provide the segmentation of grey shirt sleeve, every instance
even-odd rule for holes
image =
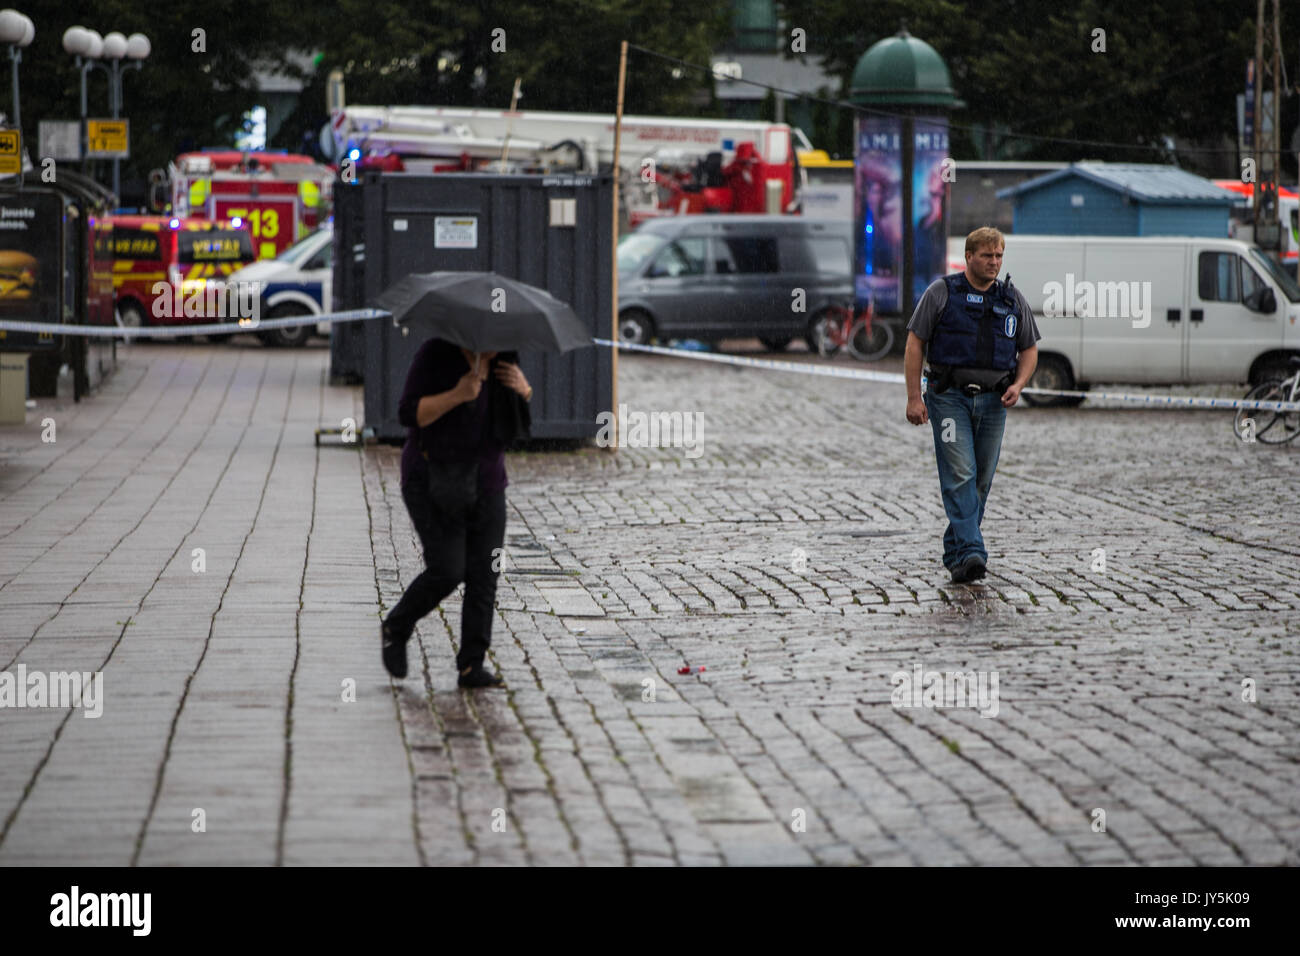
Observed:
[[[1035,346],[1041,338],[1034,315],[1025,297],[1016,289],[1015,291],[1022,320],[1019,325],[1016,344],[1019,353]]]
[[[947,285],[942,277],[931,283],[918,301],[913,314],[907,325],[907,331],[914,333],[923,341],[928,343],[948,300]]]

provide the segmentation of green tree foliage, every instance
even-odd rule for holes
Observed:
[[[314,37],[323,53],[321,66],[279,139],[288,146],[325,121],[324,79],[331,68],[343,68],[348,103],[468,106],[508,109],[515,79],[522,79],[521,109],[613,112],[616,101],[620,40],[702,65],[729,31],[726,8],[678,0],[647,4],[634,0],[556,0],[543,4],[506,3],[493,0],[424,0],[420,2],[340,0],[332,17],[322,20]],[[709,101],[708,75],[635,50],[629,51],[624,110],[630,113],[698,115]],[[363,23],[387,23],[386,30],[365,29]]]
[[[1223,166],[1225,154],[1184,149],[1175,156],[1163,148],[1168,136],[1230,151],[1236,132],[1235,97],[1244,87],[1245,62],[1254,52],[1254,4],[1195,2],[1184,0],[1080,0],[1066,5],[1054,0],[1005,0],[993,6],[948,0],[778,0],[785,23],[808,30],[808,50],[844,83],[839,97],[848,99],[848,81],[859,56],[876,41],[896,33],[904,20],[910,33],[931,44],[948,63],[956,92],[967,106],[953,114],[953,153],[959,157],[1134,161],[1177,161],[1184,166],[1212,171]],[[1282,49],[1293,52],[1300,43],[1300,18],[1284,4]],[[1284,144],[1294,123],[1294,107],[1284,107]],[[1094,52],[1095,29],[1105,30],[1105,52]]]
[[[296,149],[326,121],[325,78],[332,67],[344,69],[348,102],[378,104],[431,104],[508,108],[515,77],[523,78],[521,108],[613,112],[621,40],[704,65],[729,32],[727,8],[678,0],[646,4],[633,0],[551,0],[545,3],[510,3],[493,0],[347,0],[288,3],[271,0],[173,0],[143,4],[136,0],[32,0],[18,6],[34,20],[38,32],[21,65],[22,115],[30,154],[35,158],[40,119],[75,119],[79,114],[79,82],[73,59],[62,50],[61,37],[67,27],[78,24],[100,31],[143,32],[154,48],[142,71],[127,71],[124,82],[125,115],[131,119],[132,157],[123,167],[124,193],[134,178],[138,202],[145,174],[183,150],[231,144],[246,111],[260,102],[253,73],[260,68],[307,81],[299,106],[269,145]],[[710,84],[705,72],[674,68],[671,62],[635,51],[629,52],[626,111],[694,115],[708,111]],[[107,81],[99,69],[89,75],[90,116],[109,116]],[[320,53],[315,73],[294,66],[294,58]],[[206,53],[193,50],[195,29],[203,29]],[[504,50],[492,43],[497,27],[504,31]]]
[[[135,0],[27,0],[18,5],[36,24],[36,39],[24,53],[20,71],[24,135],[30,155],[36,160],[38,122],[43,119],[77,119],[80,111],[79,77],[73,58],[62,49],[62,35],[69,26],[80,25],[101,32],[144,33],[151,40],[152,52],[141,70],[125,70],[122,82],[125,113],[131,121],[131,159],[123,164],[124,193],[129,178],[141,182],[149,169],[164,166],[169,158],[186,149],[228,144],[241,126],[243,114],[258,102],[253,80],[254,63],[260,59],[275,61],[290,44],[301,41],[302,31],[292,20],[292,8],[272,0],[216,0],[142,4]],[[103,70],[93,68],[88,75],[88,113],[93,118],[109,117],[108,82]],[[204,52],[196,52],[195,30],[202,30]]]

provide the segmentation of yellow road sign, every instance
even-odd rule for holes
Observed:
[[[0,129],[0,174],[7,175],[19,175],[22,171],[22,145],[21,132],[16,129]]]
[[[87,120],[87,155],[91,158],[129,158],[129,121],[122,119],[117,120]]]

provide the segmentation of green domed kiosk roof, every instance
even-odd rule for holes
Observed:
[[[939,55],[928,43],[911,36],[904,27],[895,36],[883,39],[872,45],[860,58],[855,68],[850,85],[850,101],[862,105],[906,105],[956,107],[963,105],[956,97],[946,65]]]

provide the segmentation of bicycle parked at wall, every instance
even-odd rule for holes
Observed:
[[[875,361],[883,358],[891,352],[894,344],[894,332],[887,321],[875,321],[873,306],[869,303],[862,311],[855,314],[854,310],[849,304],[839,304],[827,308],[813,325],[809,344],[814,346],[814,350],[824,357],[832,356],[841,349],[846,349],[851,356],[860,361]]]
[[[1233,425],[1234,433],[1240,440],[1247,441],[1252,427],[1254,440],[1266,444],[1283,444],[1294,440],[1300,433],[1300,411],[1272,411],[1265,409],[1240,409],[1235,413]],[[1265,381],[1249,390],[1244,397],[1247,401],[1300,403],[1300,357],[1292,356],[1289,363],[1296,370],[1286,379]]]

